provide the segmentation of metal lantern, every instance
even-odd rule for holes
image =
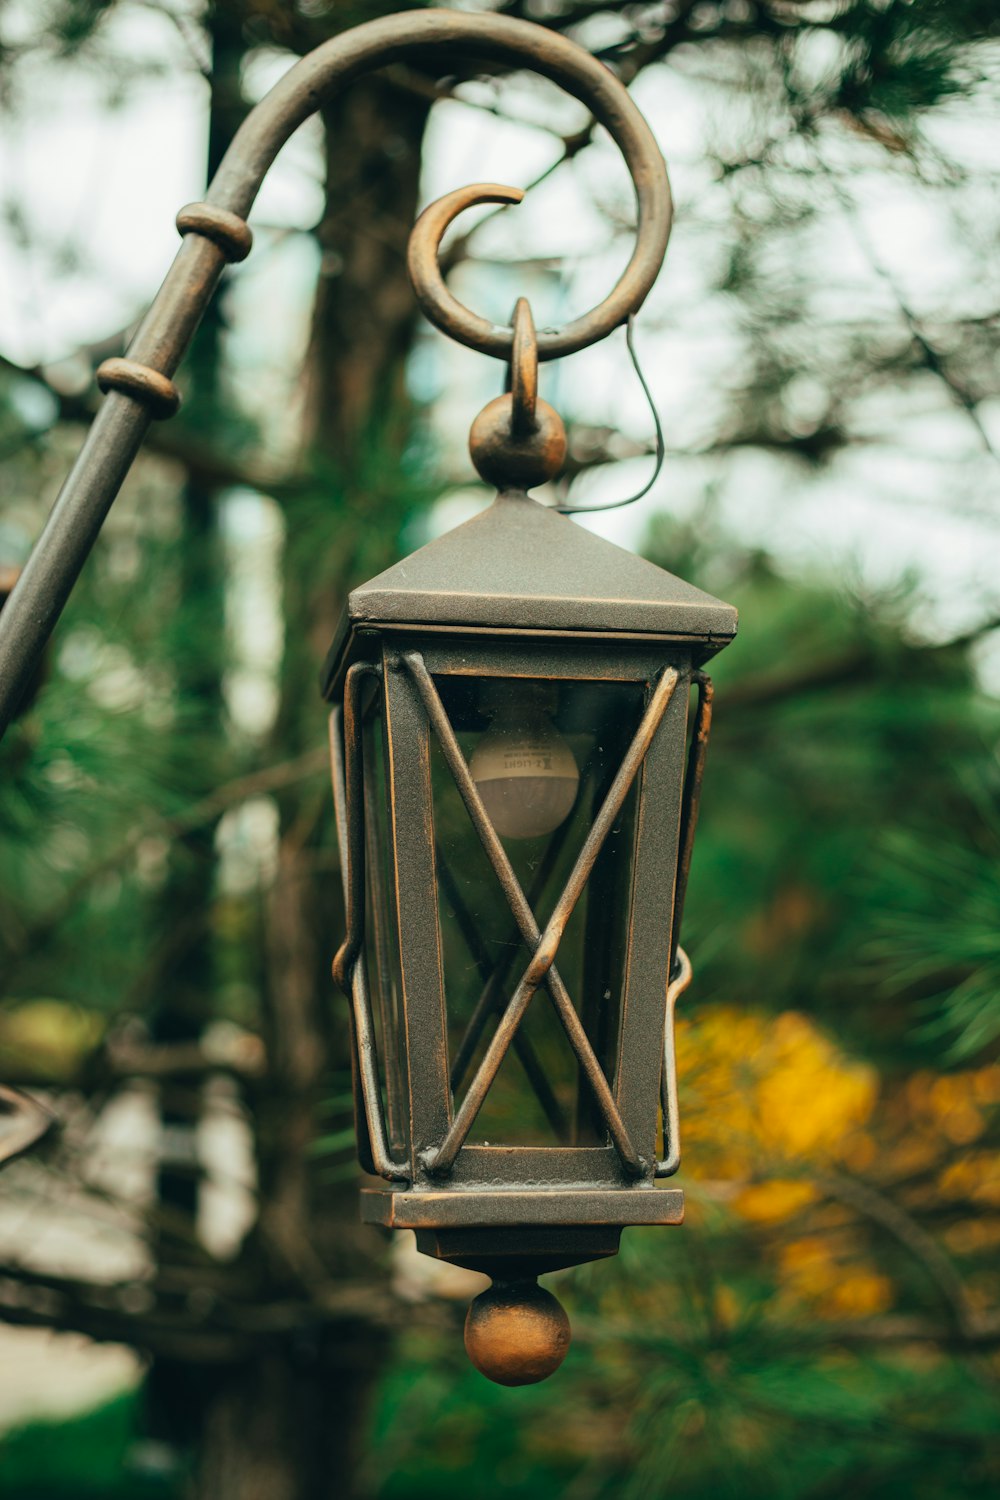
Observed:
[[[513,1385],[543,1378],[562,1360],[569,1327],[556,1301],[533,1285],[538,1274],[616,1253],[623,1226],[681,1223],[684,1195],[655,1185],[680,1165],[671,1010],[691,971],[676,941],[692,847],[711,710],[711,686],[700,665],[736,633],[735,609],[587,531],[526,493],[554,473],[566,448],[558,416],[535,396],[532,329],[520,303],[511,393],[490,404],[472,429],[472,460],[499,489],[491,507],[352,592],[326,667],[336,806],[345,884],[347,935],[333,966],[352,1003],[359,1152],[363,1168],[386,1183],[361,1190],[365,1220],[415,1231],[420,1251],[489,1274],[497,1284],[471,1308],[465,1339],[474,1362],[491,1377]]]
[[[630,321],[653,285],[667,245],[672,207],[664,162],[647,125],[613,72],[564,35],[507,16],[416,9],[344,31],[299,61],[242,123],[203,201],[180,210],[181,249],[125,357],[105,361],[96,374],[106,398],[0,621],[0,734],[32,688],[46,642],[151,421],[172,417],[181,400],[172,378],[226,265],[251,253],[248,216],[267,169],[294,129],[360,74],[411,57],[449,73],[476,55],[504,68],[529,67],[578,98],[621,150],[636,190],[636,242],[626,268],[603,302],[563,327],[535,330],[523,299],[510,325],[497,325],[463,307],[444,286],[436,251],[452,218],[471,203],[518,203],[522,190],[491,183],[453,192],[422,214],[410,242],[410,267],[419,306],[449,336],[509,366],[509,393],[490,403],[472,427],[472,460],[499,494],[490,509],[353,592],[325,671],[348,932],[333,966],[353,1015],[359,1152],[364,1168],[385,1183],[362,1190],[366,1219],[415,1231],[422,1251],[488,1273],[496,1284],[471,1307],[465,1337],[473,1361],[491,1377],[514,1385],[541,1379],[559,1364],[570,1337],[562,1309],[534,1284],[539,1273],[614,1254],[624,1226],[680,1223],[682,1192],[657,1186],[679,1163],[671,1011],[691,972],[678,938],[711,710],[711,689],[701,665],[735,634],[733,609],[582,529],[527,494],[558,472],[567,446],[559,416],[537,397],[538,363],[583,349]]]

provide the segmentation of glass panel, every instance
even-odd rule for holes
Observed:
[[[370,702],[366,703],[363,725],[364,783],[367,888],[366,893],[365,952],[377,1038],[379,1069],[390,1144],[395,1154],[402,1154],[408,1149],[400,1045],[402,1029],[400,961],[393,896],[394,866],[389,824],[388,766],[381,684],[374,687]]]
[[[435,681],[480,793],[541,929],[551,915],[640,720],[643,704],[642,685],[439,676]],[[444,951],[452,1084],[460,1100],[530,959],[529,953],[437,744],[432,740],[432,755],[442,937]],[[471,1142],[523,1144],[603,1143],[607,1134],[547,989],[543,988],[533,999],[469,1137]],[[610,1082],[617,1053],[629,907],[635,794],[634,787],[598,858],[561,941],[556,967]]]

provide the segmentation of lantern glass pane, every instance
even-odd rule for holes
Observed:
[[[440,675],[435,682],[484,803],[539,927],[544,929],[566,885],[593,822],[639,724],[643,708],[642,684],[530,679],[475,679]],[[456,1101],[460,1100],[531,957],[496,874],[484,851],[439,747],[432,741],[439,898],[452,1081]],[[468,1139],[472,1142],[496,1144],[604,1144],[605,1130],[546,985],[533,997]],[[559,945],[556,968],[609,1082],[614,1083],[625,972],[637,790],[634,785],[598,856]]]
[[[381,685],[376,687],[366,708],[363,725],[367,919],[365,923],[365,956],[376,1032],[378,1062],[390,1147],[398,1154],[408,1150],[405,1127],[407,1113],[403,1105],[403,1082],[400,1040],[403,1034],[402,991],[398,938],[393,898],[394,868],[389,820],[388,767],[385,720]]]

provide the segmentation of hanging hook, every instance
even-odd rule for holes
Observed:
[[[538,425],[536,412],[538,393],[538,349],[534,321],[527,298],[520,297],[516,303],[513,316],[513,340],[509,379],[512,402],[511,413],[511,433],[516,438],[526,437],[537,431]]]

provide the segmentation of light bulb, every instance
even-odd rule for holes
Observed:
[[[493,720],[478,744],[470,762],[471,772],[493,826],[502,837],[531,838],[551,833],[566,819],[573,807],[579,786],[579,773],[572,751],[549,717],[555,705],[554,692],[539,684],[510,685],[490,684],[482,709]]]

